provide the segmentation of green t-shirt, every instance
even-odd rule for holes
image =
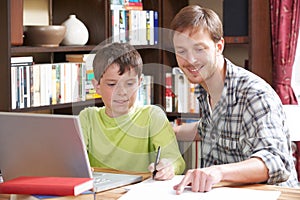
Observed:
[[[155,161],[156,151],[159,145],[162,147],[161,158],[167,158],[173,161],[176,174],[182,174],[185,168],[185,163],[181,155],[175,135],[171,126],[163,110],[157,106],[152,105],[135,107],[126,115],[115,118],[112,118],[105,114],[105,107],[90,107],[81,111],[79,115],[83,132],[85,144],[86,144],[91,167],[99,167],[110,168],[120,170],[142,172],[148,172],[148,167],[150,163]]]

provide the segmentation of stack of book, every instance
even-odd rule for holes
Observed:
[[[111,10],[112,22],[112,42],[128,42],[133,45],[151,45],[158,44],[158,12],[153,10],[143,10],[143,4],[141,0],[121,0],[117,1],[112,1],[110,6]]]

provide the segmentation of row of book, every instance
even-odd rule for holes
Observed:
[[[147,75],[143,75],[143,80],[139,89],[136,102],[139,105],[149,105],[154,103],[154,93],[153,84],[154,86],[153,80],[153,76]],[[96,54],[66,54],[66,59],[68,62],[72,62],[91,63],[95,55]],[[92,69],[87,70],[92,73]],[[92,64],[87,64],[87,66],[90,66]],[[89,80],[94,77],[90,77]],[[86,74],[91,74],[89,73],[88,73]]]
[[[91,54],[67,54],[65,59],[69,62],[57,63],[34,64],[33,57],[29,56],[23,57],[11,57],[11,105],[12,109],[20,109],[24,108],[44,106],[82,101],[98,98],[102,97],[97,94],[92,84],[92,80],[94,77],[93,69],[86,63],[86,59]],[[153,76],[143,75],[143,81],[138,92],[137,103],[140,105],[148,105],[153,103]]]
[[[143,4],[142,0],[111,0],[110,3],[112,9],[116,9],[131,10],[143,10]]]
[[[195,84],[190,83],[183,73],[180,69],[179,67],[173,67],[171,72],[166,73],[166,80],[165,78],[166,84],[165,90],[166,102],[166,111],[169,112],[190,113],[199,113],[199,105],[198,101],[197,96],[195,93]]]
[[[142,2],[125,2],[118,4],[111,4],[112,28],[112,42],[127,42],[133,45],[153,45],[158,43],[158,12],[153,10],[143,10]]]
[[[93,73],[91,70],[87,69],[84,63],[75,63],[68,62],[60,63],[56,63],[34,64],[33,59],[30,55],[25,57],[11,57],[11,97],[12,109],[19,109],[32,107],[52,105],[55,104],[76,102],[94,98],[99,98],[100,96],[96,94],[91,82],[93,78]]]

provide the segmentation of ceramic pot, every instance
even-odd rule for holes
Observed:
[[[65,36],[61,44],[64,45],[85,45],[87,42],[89,37],[89,33],[87,28],[86,27],[76,16],[77,15],[70,15],[68,19],[61,24],[66,27],[66,31]]]

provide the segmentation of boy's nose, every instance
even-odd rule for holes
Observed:
[[[116,88],[116,94],[120,95],[124,95],[127,94],[127,91],[125,87],[121,85],[117,85],[119,86]]]

